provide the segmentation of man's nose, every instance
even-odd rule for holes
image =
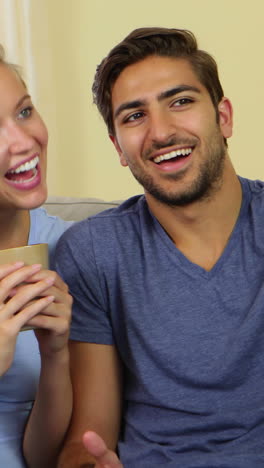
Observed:
[[[149,137],[153,143],[162,143],[170,140],[173,135],[175,135],[176,131],[175,126],[170,115],[165,112],[158,111],[152,113],[149,118]]]
[[[34,145],[34,139],[29,133],[27,128],[23,128],[23,126],[16,123],[17,122],[13,122],[9,125],[3,130],[8,147],[9,152],[12,154],[22,154],[26,153],[32,149]]]

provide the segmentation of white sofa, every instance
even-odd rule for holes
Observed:
[[[101,199],[93,198],[77,198],[69,197],[49,196],[44,206],[49,214],[60,216],[63,219],[68,220],[79,221],[87,217],[107,209],[115,207],[119,205],[121,201],[108,202]]]

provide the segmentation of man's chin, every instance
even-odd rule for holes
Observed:
[[[151,196],[151,198],[157,201],[162,204],[173,207],[181,207],[188,206],[194,203],[199,202],[209,197],[209,193],[210,191],[208,186],[195,187],[189,190],[186,190],[182,192],[165,192],[157,188],[145,189],[146,197]]]

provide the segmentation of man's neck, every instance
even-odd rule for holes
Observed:
[[[226,171],[223,177],[222,183],[218,190],[213,193],[212,197],[201,201],[196,202],[184,207],[174,207],[161,203],[148,194],[146,194],[146,198],[151,211],[180,251],[191,261],[196,264],[209,271],[215,264],[222,254],[233,230],[240,212],[242,197],[242,190],[239,180],[231,165],[231,170]]]
[[[8,210],[0,210],[0,250],[10,248],[22,246],[27,244],[29,235],[30,225],[30,216],[28,210],[16,210],[12,211]]]

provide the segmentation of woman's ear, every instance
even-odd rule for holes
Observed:
[[[109,134],[109,137],[112,142],[114,145],[118,153],[120,161],[120,163],[123,167],[127,167],[128,165],[126,159],[118,142],[116,137],[113,135]]]
[[[224,138],[228,138],[232,136],[233,126],[233,109],[230,100],[225,97],[223,97],[218,105],[219,119],[219,123],[222,134]]]

